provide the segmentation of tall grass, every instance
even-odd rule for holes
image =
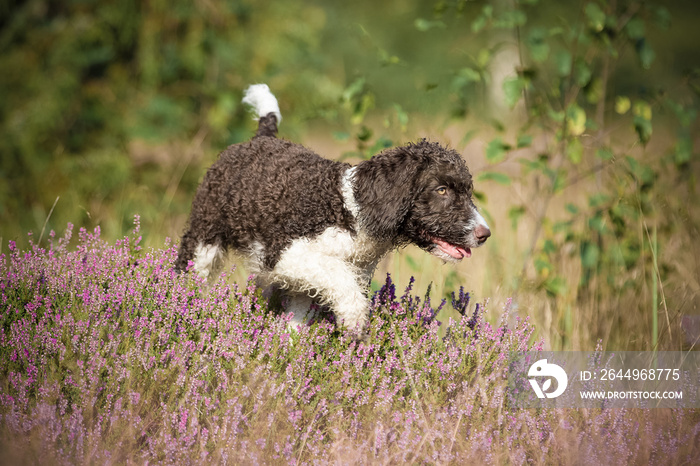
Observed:
[[[52,231],[48,248],[32,244],[26,250],[10,244],[10,253],[0,256],[0,449],[4,461],[57,464],[130,463],[207,464],[273,463],[297,464],[358,463],[538,463],[647,464],[692,463],[699,456],[700,417],[692,410],[526,410],[510,407],[505,393],[509,351],[540,350],[543,341],[533,340],[533,326],[527,319],[509,318],[510,304],[497,316],[462,290],[445,300],[414,291],[412,280],[405,291],[398,291],[390,276],[372,298],[369,343],[355,343],[324,318],[291,337],[286,331],[286,319],[271,313],[253,281],[232,285],[222,278],[206,289],[194,274],[176,275],[172,266],[177,250],[172,244],[142,250],[138,226],[133,234],[113,243],[102,240],[99,231],[79,230],[76,246],[70,246],[72,227],[58,240]],[[440,324],[438,318],[449,306],[458,317]]]

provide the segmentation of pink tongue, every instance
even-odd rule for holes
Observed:
[[[451,244],[437,238],[432,238],[432,241],[444,252],[454,258],[459,260],[465,257],[471,257],[471,251],[469,248],[465,249]]]

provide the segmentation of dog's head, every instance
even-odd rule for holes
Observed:
[[[446,261],[458,261],[471,255],[471,249],[481,246],[491,234],[487,224],[473,203],[473,188],[472,177],[465,163],[456,151],[445,148],[438,144],[423,140],[419,143],[388,150],[359,165],[356,170],[354,192],[364,220],[364,226],[376,237],[399,243],[411,242]]]

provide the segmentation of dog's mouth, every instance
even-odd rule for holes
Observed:
[[[463,247],[455,245],[436,237],[429,237],[434,246],[432,253],[440,252],[444,254],[436,254],[441,257],[445,255],[454,260],[459,261],[465,258],[469,258],[471,255],[471,249],[468,247]]]

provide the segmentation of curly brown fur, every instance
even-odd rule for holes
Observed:
[[[255,241],[264,247],[264,267],[272,269],[283,251],[295,238],[316,236],[330,226],[336,226],[353,231],[353,216],[344,208],[339,179],[350,165],[325,159],[300,145],[268,136],[256,136],[251,141],[231,146],[221,153],[217,162],[209,169],[194,198],[187,231],[183,236],[176,265],[177,270],[185,270],[198,244],[216,244],[226,249],[248,250]]]
[[[411,242],[425,248],[433,243],[425,243],[428,236],[440,237],[454,244],[476,247],[461,226],[465,226],[477,213],[472,201],[473,184],[471,175],[465,163],[457,152],[443,147],[437,143],[423,140],[416,144],[390,149],[357,166],[355,176],[354,194],[365,220],[367,229],[373,236],[391,241],[396,246]],[[435,190],[442,185],[448,189],[445,195],[436,195]]]

